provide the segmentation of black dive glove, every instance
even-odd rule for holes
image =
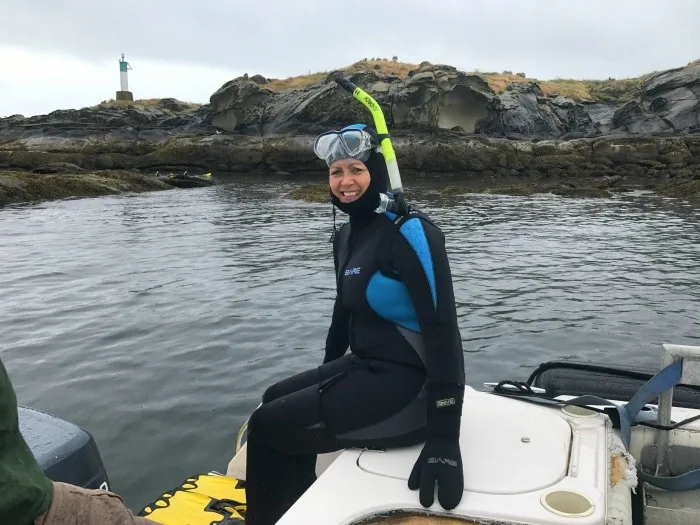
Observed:
[[[411,211],[412,207],[406,199],[403,192],[398,192],[394,197],[395,213],[403,216],[408,215]]]
[[[413,468],[408,481],[408,489],[415,490],[420,487],[419,498],[421,505],[427,508],[434,504],[435,483],[438,483],[438,500],[443,509],[450,510],[456,507],[461,500],[464,488],[462,460],[459,444],[459,435],[464,387],[457,385],[428,385],[428,437],[419,457]]]

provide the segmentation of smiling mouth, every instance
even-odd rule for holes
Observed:
[[[342,195],[345,197],[351,197],[359,195],[360,192],[358,191],[350,191],[346,192],[342,192]]]

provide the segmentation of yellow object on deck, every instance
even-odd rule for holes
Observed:
[[[151,520],[167,525],[199,525],[243,523],[246,507],[245,489],[240,486],[239,480],[226,476],[211,473],[194,476],[189,478],[180,486],[164,494],[152,503],[146,506],[139,514]]]

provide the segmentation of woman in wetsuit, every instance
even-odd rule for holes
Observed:
[[[333,246],[337,292],[322,365],[272,385],[264,393],[261,406],[253,413],[248,424],[246,485],[247,499],[246,523],[250,525],[274,524],[315,481],[316,455],[350,447],[387,448],[425,443],[408,481],[408,488],[419,491],[421,505],[432,506],[436,480],[438,484],[438,501],[446,510],[456,507],[463,495],[462,462],[458,443],[464,386],[464,364],[450,269],[442,231],[420,212],[400,216],[389,212],[377,213],[381,193],[387,192],[388,174],[375,131],[361,124],[321,135],[315,143],[315,153],[328,164],[332,204],[349,215],[349,221],[335,232]]]

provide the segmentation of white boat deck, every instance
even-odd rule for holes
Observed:
[[[422,524],[449,525],[438,517],[453,518],[448,524],[487,523],[494,525],[632,525],[632,490],[636,485],[636,468],[649,471],[655,460],[654,447],[658,431],[641,425],[633,427],[629,453],[624,450],[618,431],[613,429],[607,416],[583,409],[548,407],[494,395],[466,387],[460,440],[464,477],[464,495],[458,507],[449,512],[442,509],[437,500],[429,510],[420,505],[418,491],[408,490],[407,481],[411,470],[422,449],[422,444],[387,452],[353,449],[320,455],[317,462],[318,480],[279,521],[277,525],[297,525]],[[700,525],[700,490],[679,493],[669,492],[644,485],[645,525]],[[672,470],[677,474],[700,467],[700,420],[669,432]],[[245,444],[229,464],[228,476],[245,479]],[[397,511],[430,516],[438,521],[395,520],[389,517]],[[671,421],[680,421],[699,414],[700,410],[673,407],[671,411]]]

